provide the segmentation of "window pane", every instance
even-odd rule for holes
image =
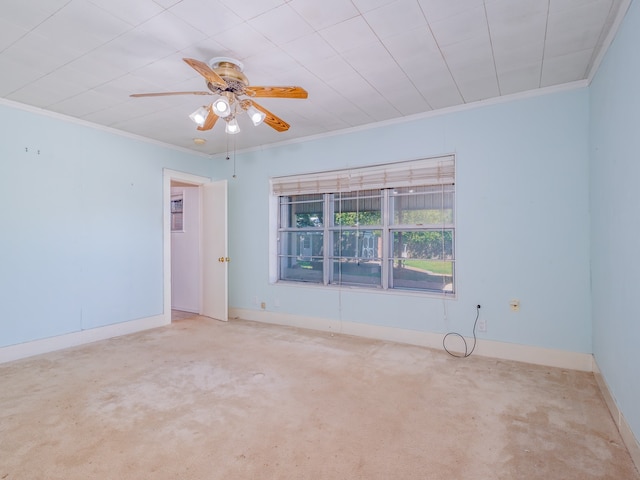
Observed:
[[[281,232],[280,239],[280,254],[303,259],[307,259],[313,257],[318,257],[322,258],[323,242],[323,231],[302,231],[291,231]]]
[[[323,283],[323,232],[299,231],[294,232],[282,232],[280,236],[280,254],[279,258],[280,266],[280,279],[285,280],[293,280],[315,282]]]
[[[373,260],[377,261],[382,257],[381,245],[381,230],[333,230],[333,257],[350,258],[358,259],[368,261]]]
[[[344,285],[356,285],[381,286],[381,266],[379,261],[365,261],[354,259],[344,259],[340,260],[336,259],[333,262],[333,275],[330,283]]]
[[[334,225],[352,226],[375,225],[381,225],[382,221],[381,206],[382,194],[381,190],[367,190],[356,192],[338,193],[334,194]]]
[[[322,259],[313,259],[308,261],[296,259],[292,257],[280,257],[280,280],[309,282],[316,283],[323,283]]]
[[[393,225],[451,225],[454,221],[454,185],[445,185],[443,186],[433,186],[398,188],[393,190],[391,195],[393,208]]]
[[[297,227],[295,228],[318,227],[323,227],[323,194],[315,194],[313,195],[300,195],[288,197],[280,197],[281,212],[280,223],[280,228]]]
[[[454,293],[453,284],[453,262],[432,260],[430,261],[414,261],[398,262],[398,260],[391,260],[392,284],[392,288],[401,289],[411,289],[436,292],[450,293]]]
[[[394,258],[407,259],[453,260],[453,230],[448,230],[419,230],[393,231],[393,254]]]
[[[382,251],[381,230],[334,230],[333,235],[333,255],[332,259],[333,265],[332,277],[330,283],[346,285],[381,285],[381,257]]]
[[[390,260],[391,281],[393,288],[406,288],[453,293],[453,259],[453,230],[441,230],[437,231],[396,231],[392,233],[393,245],[393,256]]]

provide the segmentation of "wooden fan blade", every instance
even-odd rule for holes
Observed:
[[[188,91],[184,92],[171,92],[149,93],[145,93],[131,94],[130,97],[138,98],[143,97],[156,97],[161,96],[184,95],[212,95],[212,92],[200,91]]]
[[[290,127],[290,125],[280,118],[276,116],[265,108],[255,102],[248,100],[255,108],[262,112],[266,115],[264,122],[265,123],[270,126],[277,131],[282,132],[288,130]]]
[[[219,117],[214,113],[210,105],[208,108],[209,113],[207,117],[203,126],[198,126],[196,130],[205,131],[212,129]]]
[[[295,86],[249,86],[245,88],[246,95],[253,97],[288,98],[293,98],[306,99],[308,96],[308,92],[301,87]]]
[[[224,79],[216,73],[206,64],[198,60],[187,58],[182,59],[201,75],[209,82],[224,89],[228,86]]]

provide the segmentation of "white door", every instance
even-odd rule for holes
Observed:
[[[227,236],[227,180],[202,185],[202,256],[202,306],[200,314],[205,316],[224,321],[228,321],[228,261],[229,263]]]

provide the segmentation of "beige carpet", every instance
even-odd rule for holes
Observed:
[[[591,374],[474,357],[455,359],[442,352],[417,347],[238,321],[223,323],[196,317],[159,329],[6,364],[0,366],[0,479],[137,479],[509,479],[580,480],[595,479],[640,480]]]

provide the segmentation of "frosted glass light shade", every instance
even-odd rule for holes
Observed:
[[[189,116],[192,120],[195,123],[199,126],[203,126],[209,113],[208,109],[204,106],[199,108],[191,114]]]
[[[247,110],[247,113],[249,116],[255,127],[263,123],[264,119],[266,118],[266,114],[260,111],[256,108],[254,106],[250,106]]]
[[[221,97],[216,99],[212,105],[213,110],[215,114],[222,118],[226,117],[230,114],[231,110],[229,102],[226,97]]]
[[[236,134],[240,132],[240,129],[236,119],[235,118],[228,122],[227,122],[225,130],[227,134]]]

